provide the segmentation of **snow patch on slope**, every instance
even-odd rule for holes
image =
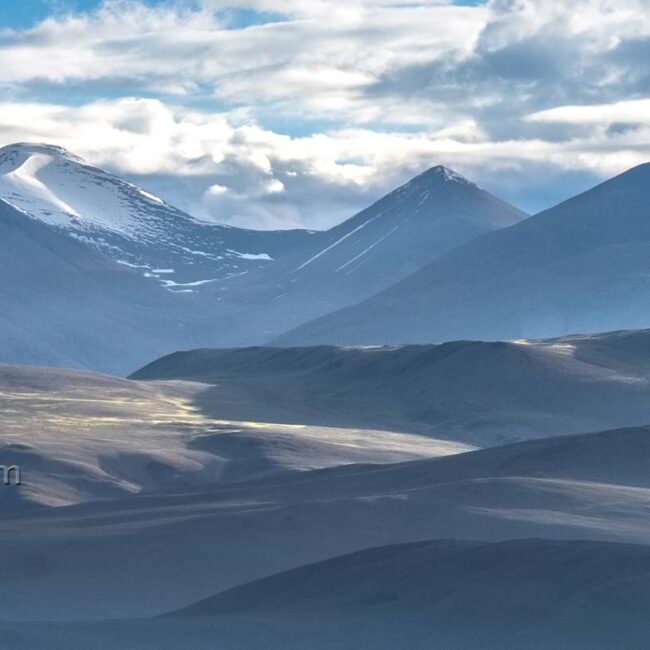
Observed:
[[[232,254],[241,259],[252,260],[260,260],[273,261],[273,258],[269,254],[265,253],[253,254],[255,253],[242,253],[236,250],[228,249],[228,252]]]
[[[313,256],[305,262],[299,266],[298,266],[296,270],[301,270],[348,238],[366,226],[377,218],[381,215],[381,213],[377,215],[361,224],[330,245]]]

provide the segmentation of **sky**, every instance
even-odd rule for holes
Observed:
[[[650,0],[233,0],[26,0],[0,4],[0,145],[23,141],[55,143],[99,166],[126,177],[197,217],[252,228],[331,227],[431,165],[444,164],[532,214],[650,158]]]

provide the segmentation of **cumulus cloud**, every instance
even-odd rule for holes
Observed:
[[[647,124],[650,116],[650,99],[641,99],[616,102],[609,104],[604,104],[587,106],[583,105],[562,106],[537,112],[525,117],[530,121],[573,124],[604,124],[609,125],[617,122],[631,124]]]
[[[203,2],[200,9],[183,8],[183,4],[148,7],[132,0],[108,0],[96,13],[49,19],[27,32],[6,32],[0,39],[4,65],[0,71],[0,84],[50,83],[103,84],[137,84],[141,90],[186,96],[199,94],[230,103],[249,104],[274,102],[285,112],[340,116],[348,120],[365,122],[382,117],[376,98],[366,98],[364,91],[389,71],[438,58],[467,56],[485,22],[486,10],[427,2],[400,3],[380,1],[349,3],[309,0],[305,2]],[[274,10],[283,7],[282,19],[259,25],[233,29],[227,14],[232,6]],[[397,120],[406,111],[396,111],[392,106],[392,118]]]
[[[451,1],[341,0],[178,0],[152,6],[133,0],[107,0],[97,11],[52,17],[28,30],[0,32],[0,83],[6,99],[0,106],[0,141],[37,140],[58,143],[105,167],[128,176],[199,216],[252,227],[328,227],[425,166],[443,162],[532,209],[650,157],[650,77],[641,62],[650,50],[650,26],[646,20],[647,0],[556,0],[490,0],[475,6],[456,6]],[[547,193],[540,191],[544,182],[553,185]]]

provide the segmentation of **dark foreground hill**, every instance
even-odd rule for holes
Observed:
[[[128,647],[133,650],[161,650],[182,647],[191,650],[208,650],[216,645],[224,650],[338,649],[376,648],[386,650],[407,646],[419,650],[442,647],[446,650],[611,650],[640,650],[650,643],[647,614],[650,603],[650,547],[589,541],[560,541],[531,539],[493,543],[453,540],[420,542],[372,548],[299,568],[235,588],[158,619],[77,624],[0,624],[2,636],[12,638],[12,647],[24,650],[76,650]]]

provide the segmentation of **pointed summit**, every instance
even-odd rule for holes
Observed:
[[[436,165],[419,174],[392,192],[388,196],[394,195],[402,200],[407,197],[422,198],[424,201],[430,197],[440,200],[444,198],[442,192],[453,190],[468,189],[472,188],[477,190],[479,189],[477,185],[465,177],[451,169],[442,165]]]
[[[350,226],[355,226],[373,212],[380,212],[377,216],[384,217],[393,221],[403,215],[410,217],[438,220],[439,225],[449,222],[457,222],[473,223],[478,229],[486,231],[515,224],[528,215],[482,190],[472,181],[444,165],[436,165],[424,171],[394,190],[362,212],[331,231],[338,231]],[[458,245],[463,237],[459,236],[459,240],[453,245]]]
[[[330,230],[330,244],[300,264],[297,270],[302,270],[311,265],[321,266],[335,264],[331,271],[351,274],[357,266],[364,265],[364,274],[368,272],[368,265],[372,266],[372,259],[389,257],[399,261],[400,269],[415,270],[451,249],[481,234],[522,221],[526,215],[522,212],[482,190],[463,176],[440,164],[423,172],[353,217]]]
[[[457,172],[443,165],[437,165],[430,168],[415,178],[412,182],[420,179],[429,181],[434,180],[439,180],[447,183],[448,182],[458,183],[476,187],[476,184],[471,181]]]

